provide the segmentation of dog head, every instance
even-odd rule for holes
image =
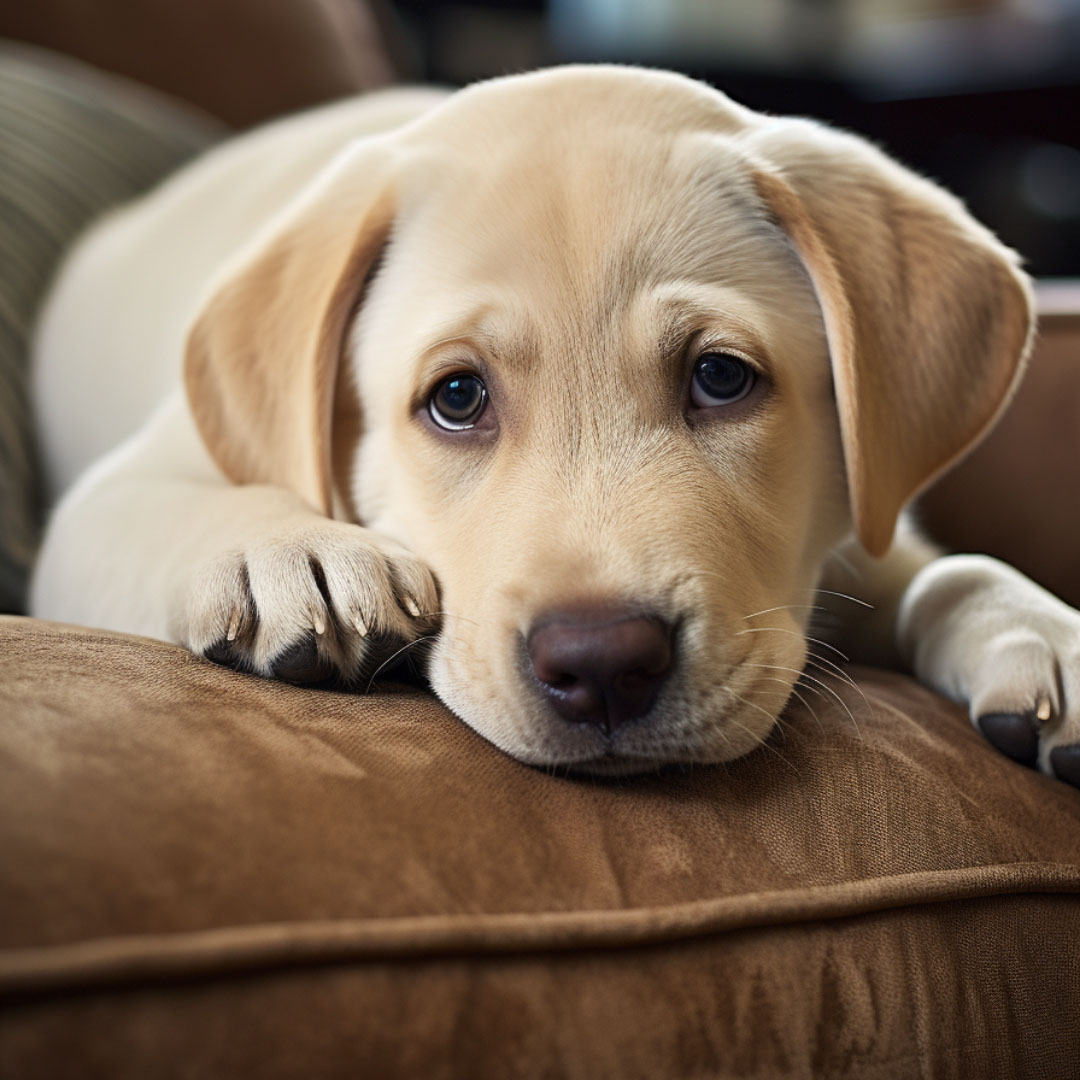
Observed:
[[[805,619],[828,552],[853,529],[872,555],[887,550],[901,506],[988,429],[1014,387],[1029,336],[1029,290],[1014,258],[952,198],[859,140],[809,121],[763,117],[681,76],[624,68],[577,67],[497,80],[462,91],[406,127],[352,145],[280,218],[215,294],[189,338],[188,394],[204,440],[230,479],[289,486],[325,512],[357,520],[402,542],[429,563],[441,585],[443,620],[429,674],[440,697],[477,731],[521,760],[627,772],[667,761],[722,761],[744,753],[766,737],[806,659]],[[765,634],[752,616],[772,610]]]

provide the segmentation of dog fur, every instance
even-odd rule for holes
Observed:
[[[580,65],[494,80],[451,94],[421,90],[381,93],[291,118],[226,143],[90,231],[66,262],[40,320],[34,376],[44,456],[57,504],[31,588],[35,615],[156,636],[260,675],[364,682],[399,648],[422,642],[433,688],[455,713],[496,745],[526,762],[623,773],[674,761],[717,762],[743,755],[767,737],[808,660],[808,628],[818,603],[846,616],[830,639],[866,661],[908,663],[926,683],[986,714],[1031,714],[1044,702],[1038,763],[1049,773],[1080,738],[1080,615],[991,558],[937,555],[900,517],[904,505],[991,427],[1019,380],[1032,335],[1031,290],[1016,258],[947,194],[857,138],[808,120],[762,116],[683,76],[631,68]],[[553,616],[608,609],[663,620],[673,631],[673,667],[648,712],[614,731],[557,717],[528,666],[529,635]],[[709,349],[739,356],[758,373],[751,395],[734,405],[698,409],[686,396],[695,357]],[[490,394],[484,424],[452,434],[433,425],[427,401],[443,376],[476,371]]]

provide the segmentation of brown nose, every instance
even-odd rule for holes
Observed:
[[[672,633],[669,625],[662,620],[630,613],[585,611],[555,615],[544,620],[528,637],[527,646],[533,670],[550,705],[567,721],[596,725],[608,735],[624,723],[647,714],[670,668],[672,657]]]

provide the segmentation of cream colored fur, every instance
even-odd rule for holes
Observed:
[[[375,95],[283,121],[227,143],[89,233],[65,265],[42,318],[34,373],[44,452],[57,505],[33,583],[34,614],[175,640],[200,653],[221,649],[260,674],[313,630],[323,668],[365,680],[384,657],[376,643],[434,637],[429,672],[438,695],[479,733],[524,761],[622,772],[670,761],[723,761],[747,752],[768,735],[808,657],[806,634],[817,588],[842,588],[875,605],[873,613],[823,591],[827,606],[856,615],[837,637],[870,660],[895,660],[897,638],[920,678],[983,711],[1030,710],[1080,647],[1080,616],[993,560],[937,558],[907,526],[889,548],[903,504],[987,430],[1015,387],[1029,343],[1029,288],[1012,255],[947,195],[855,138],[807,121],[763,117],[683,77],[628,68],[575,67],[493,81],[450,95],[421,90]],[[677,667],[650,714],[611,735],[555,718],[522,671],[522,639],[544,614],[584,603],[620,603],[676,624]],[[687,418],[691,360],[706,346],[743,355],[763,373],[753,402]],[[441,375],[461,368],[484,373],[497,426],[481,435],[447,436],[424,422],[424,401]],[[1043,730],[1042,751],[1080,738],[1080,708],[1054,693],[1055,720]]]

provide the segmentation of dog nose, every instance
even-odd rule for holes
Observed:
[[[608,735],[624,723],[647,714],[670,668],[672,659],[672,634],[670,626],[660,619],[629,613],[585,611],[555,615],[543,621],[528,637],[527,647],[534,674],[551,706],[567,721],[596,725]]]

